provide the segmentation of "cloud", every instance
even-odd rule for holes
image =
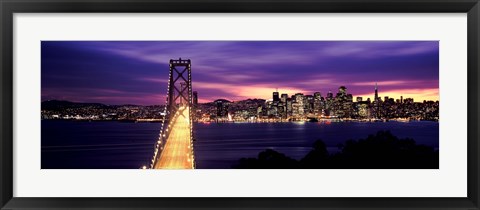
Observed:
[[[337,42],[322,49],[321,51],[323,54],[338,57],[343,57],[345,56],[361,58],[377,58],[401,56],[406,56],[419,55],[427,53],[434,53],[438,52],[438,42],[434,41],[429,41],[423,42],[419,41],[415,42],[383,41],[364,41],[352,42],[346,41],[344,42]]]
[[[170,59],[183,58],[192,60],[193,89],[199,92],[200,100],[222,98],[237,100],[248,98],[271,98],[272,91],[278,88],[280,93],[285,92],[292,94],[299,92],[310,94],[317,91],[324,93],[328,90],[334,90],[343,85],[348,86],[349,92],[359,95],[372,91],[376,81],[383,92],[398,89],[427,89],[438,88],[438,41],[252,41],[102,41],[98,42],[84,41],[67,41],[65,42],[42,42],[42,98],[56,98],[75,97],[82,100],[102,100],[106,103],[118,103],[131,97],[130,103],[145,103],[152,100],[152,95],[165,94],[168,80],[168,63]]]
[[[218,97],[216,98],[212,97],[208,97],[207,101],[208,100],[212,101],[220,98],[224,98],[228,100],[243,100],[248,98],[271,99],[272,95],[276,88],[271,85],[263,85],[245,86],[241,86],[229,84],[219,83],[213,83],[195,82],[195,88],[201,93],[206,93],[219,90],[223,91],[229,94],[223,97]],[[292,95],[296,93],[301,93],[306,92],[305,90],[293,87],[282,87],[280,91],[287,94]],[[202,98],[200,94],[199,99],[201,98],[205,101],[205,97]]]
[[[405,84],[417,83],[417,81],[401,80],[395,80],[393,81],[388,81],[370,82],[372,81],[366,82],[357,82],[351,83],[351,85],[356,86],[373,86],[376,84],[382,86],[400,85]]]

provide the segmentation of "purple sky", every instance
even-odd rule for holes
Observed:
[[[354,97],[360,96],[373,98],[375,82],[378,82],[380,96],[398,97],[413,97],[415,101],[438,100],[439,74],[439,46],[437,41],[245,41],[107,41],[103,42],[81,41],[43,41],[41,67],[42,101],[52,99],[67,100],[79,102],[96,102],[108,104],[137,104],[142,105],[165,104],[168,78],[168,63],[170,59],[192,59],[192,80],[193,90],[198,92],[200,102],[212,101],[219,98],[234,100],[253,98],[270,99],[276,87],[280,93],[294,94],[299,91],[309,95],[319,90],[324,97],[329,90],[336,93],[339,86],[345,85]]]

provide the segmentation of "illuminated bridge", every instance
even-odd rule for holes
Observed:
[[[194,151],[193,146],[192,100],[191,65],[190,60],[180,60],[170,60],[170,65],[169,78],[165,111],[166,115],[162,124],[158,140],[155,144],[154,154],[149,168],[156,169],[195,169]]]

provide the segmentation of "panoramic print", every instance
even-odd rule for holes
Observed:
[[[41,169],[310,169],[439,169],[439,41],[41,41]]]

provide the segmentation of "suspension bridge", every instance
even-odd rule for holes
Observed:
[[[195,164],[193,144],[192,95],[191,60],[184,60],[180,59],[176,60],[171,59],[169,63],[169,77],[165,110],[165,116],[160,131],[159,137],[155,145],[154,154],[150,166],[151,169],[195,169]]]

